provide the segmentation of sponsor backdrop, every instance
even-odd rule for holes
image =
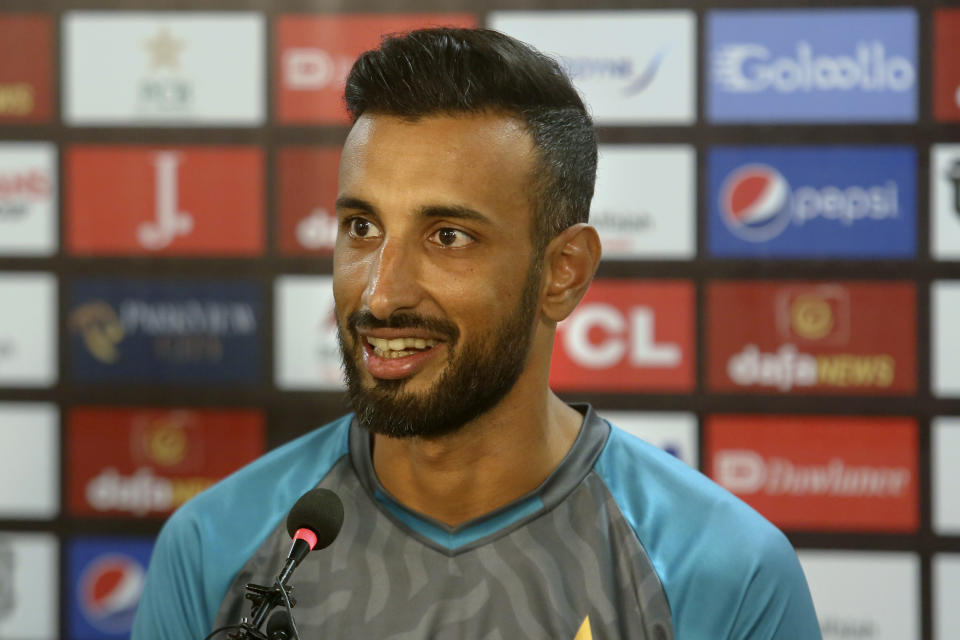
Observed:
[[[960,632],[960,249],[960,5],[931,0],[906,4],[881,0],[838,9],[827,3],[711,0],[660,2],[447,2],[364,0],[327,4],[290,0],[138,0],[134,2],[5,0],[0,11],[0,638],[126,638],[154,540],[166,516],[195,494],[264,452],[344,412],[331,289],[336,171],[348,122],[339,95],[352,60],[386,33],[428,25],[490,25],[558,57],[591,107],[602,146],[592,217],[606,248],[600,272],[582,304],[558,329],[550,384],[569,400],[592,402],[606,416],[715,479],[782,528],[799,551],[827,639],[950,640]]]

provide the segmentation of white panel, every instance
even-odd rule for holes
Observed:
[[[601,238],[604,259],[689,259],[695,256],[696,201],[695,192],[696,155],[693,147],[684,145],[600,145],[596,188],[589,221],[597,228]]]
[[[931,384],[934,395],[944,397],[960,397],[960,333],[957,329],[960,325],[960,281],[937,281],[932,284],[931,297]]]
[[[56,253],[58,241],[57,209],[57,155],[55,145],[47,143],[0,143],[0,255],[47,256]]]
[[[935,532],[941,535],[960,535],[960,418],[955,417],[947,418],[942,417],[934,419],[932,427],[931,457],[932,463],[932,479],[933,527]]]
[[[328,276],[298,276],[280,276],[276,281],[275,294],[276,349],[275,353],[276,385],[284,390],[305,390],[316,389],[339,390],[343,388],[339,350],[337,339],[332,286],[332,278]]]
[[[831,551],[802,550],[798,555],[809,584],[823,635],[823,640],[838,640],[852,638],[869,638],[873,640],[920,640],[919,601],[919,559],[916,554],[905,552]]]
[[[46,519],[55,517],[59,510],[60,486],[60,459],[59,414],[56,406],[49,404],[19,403],[0,403],[0,517],[9,519],[30,518]]]
[[[692,124],[696,119],[695,98],[695,16],[692,11],[667,11],[491,12],[488,17],[488,26],[530,44],[545,53],[557,57],[568,73],[587,104],[597,125],[625,125],[659,123]]]
[[[931,212],[930,221],[931,227],[930,244],[932,256],[941,260],[960,260],[960,144],[940,144],[933,146],[931,153],[930,173],[931,185]]]
[[[255,126],[263,123],[265,110],[265,79],[264,17],[252,12],[208,13],[75,11],[64,15],[63,70],[64,118],[70,125],[122,125],[126,124]]]
[[[696,470],[699,456],[698,445],[697,420],[695,414],[683,412],[642,412],[597,410],[600,415],[624,430],[674,455]]]
[[[57,379],[56,288],[55,276],[45,273],[8,273],[0,275],[0,386],[13,387],[41,387],[53,385]]]
[[[0,637],[21,640],[52,640],[59,637],[59,615],[58,544],[54,535],[43,533],[8,534],[0,532]]]
[[[933,607],[934,629],[933,640],[956,640],[960,635],[960,553],[936,554],[932,559],[933,581]]]

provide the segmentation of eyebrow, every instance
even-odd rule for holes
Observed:
[[[437,205],[424,205],[417,210],[417,215],[422,218],[446,218],[468,220],[491,226],[494,224],[489,217],[471,208],[460,205]],[[349,196],[341,196],[336,201],[336,210],[347,209],[362,211],[372,215],[378,215],[377,208],[365,200]]]

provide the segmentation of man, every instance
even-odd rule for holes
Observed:
[[[586,406],[567,406],[548,389],[548,377],[555,325],[571,313],[588,287],[601,255],[597,232],[586,223],[596,169],[596,142],[590,119],[576,92],[556,63],[508,37],[491,31],[437,29],[391,38],[356,62],[346,85],[346,101],[355,122],[342,151],[337,208],[340,227],[334,259],[334,292],[348,396],[356,412],[276,450],[194,499],[169,519],[158,541],[134,631],[134,638],[198,638],[247,614],[242,585],[273,582],[290,545],[283,518],[298,496],[315,486],[331,488],[344,500],[344,527],[330,548],[312,553],[292,578],[299,603],[293,611],[302,638],[499,639],[679,638],[683,640],[820,638],[812,603],[794,552],[784,536],[743,503],[670,456],[610,426]]]

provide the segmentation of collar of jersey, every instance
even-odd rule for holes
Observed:
[[[558,466],[542,484],[530,493],[492,512],[453,527],[407,508],[393,497],[380,483],[373,469],[369,434],[353,419],[350,428],[350,455],[362,485],[378,507],[396,524],[428,546],[448,555],[456,555],[471,550],[507,534],[552,508],[567,496],[591,470],[609,435],[609,425],[597,416],[588,404],[570,405],[584,415],[583,425],[573,446]]]

